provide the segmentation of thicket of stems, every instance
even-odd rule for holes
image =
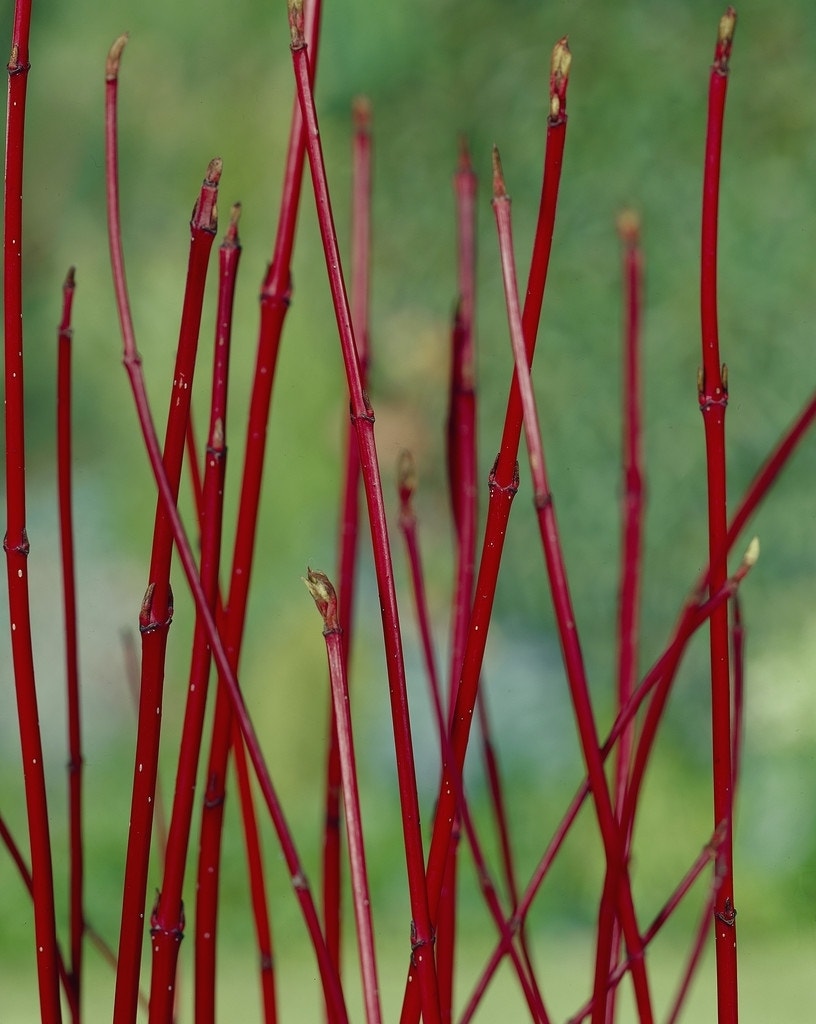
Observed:
[[[5,168],[4,285],[7,562],[12,649],[27,817],[28,853],[0,814],[0,838],[31,898],[41,1019],[60,1024],[63,1000],[75,1024],[82,1024],[86,940],[97,946],[115,971],[113,1019],[126,1024],[144,1008],[150,1024],[167,1024],[185,1015],[178,996],[179,953],[190,907],[195,915],[192,961],[195,1021],[215,1024],[222,840],[229,759],[233,756],[258,954],[263,1020],[276,1024],[280,1010],[271,926],[278,896],[269,885],[261,829],[270,818],[315,958],[328,1024],[348,1022],[342,948],[346,892],[350,893],[366,1022],[383,1021],[375,924],[378,895],[369,888],[360,793],[364,770],[355,755],[349,684],[361,518],[367,513],[384,639],[407,894],[406,935],[410,964],[400,1014],[401,1024],[468,1022],[479,1012],[498,967],[508,956],[531,1021],[550,1024],[527,918],[587,799],[592,802],[605,868],[598,894],[591,990],[577,995],[570,1023],[612,1024],[620,982],[630,976],[639,1021],[653,1021],[649,947],[682,904],[697,899],[700,914],[681,965],[667,1020],[678,1021],[710,934],[715,940],[718,1024],[738,1022],[733,833],[744,715],[744,629],[737,593],[759,554],[756,539],[729,576],[728,553],[816,418],[816,395],[809,400],[768,457],[727,521],[725,419],[729,378],[719,352],[717,297],[718,204],[725,100],[736,15],[730,6],[720,21],[710,84],[702,200],[701,291],[702,364],[697,381],[706,442],[708,566],[695,582],[657,659],[640,672],[639,625],[645,519],[640,348],[643,264],[637,215],[627,211],[617,222],[623,250],[623,492],[612,726],[604,738],[586,671],[547,469],[531,371],[553,243],[567,122],[566,95],[572,57],[565,36],[553,48],[541,197],[526,289],[520,301],[510,211],[498,149],[493,152],[493,199],[513,370],[477,562],[478,488],[476,345],[476,256],[478,181],[464,140],[454,178],[457,259],[445,446],[454,560],[448,620],[437,630],[420,550],[414,502],[418,470],[410,453],[402,453],[397,473],[399,513],[438,745],[439,788],[424,846],[403,645],[387,513],[368,389],[372,177],[371,110],[366,100],[355,104],[349,300],[333,215],[313,89],[322,5],[287,0],[295,96],[273,254],[261,287],[257,347],[228,586],[220,591],[230,345],[239,255],[236,204],[219,255],[213,374],[202,472],[190,407],[222,164],[211,160],[194,211],[178,342],[164,442],[157,435],[132,321],[120,224],[117,100],[124,35],[110,48],[105,76],[106,182],[110,259],[127,375],[157,494],[147,589],[139,615],[135,752],[117,954],[87,921],[77,597],[73,546],[71,374],[73,271],[66,277],[58,336],[57,468],[61,539],[68,738],[68,921],[65,951],[59,945],[27,576],[22,239],[22,186],[31,1],[17,0],[12,34]],[[254,561],[268,427],[279,348],[292,295],[291,265],[306,159],[336,320],[350,410],[341,480],[336,591],[326,575],[308,570],[306,582],[323,620],[330,690],[321,824],[322,914],[316,904],[238,680]],[[523,428],[540,543],[585,774],[525,885],[516,861],[517,842],[481,679],[510,513],[522,474],[517,459]],[[635,828],[644,786],[684,656],[694,635],[709,624],[714,824],[710,837],[645,927],[632,891]],[[196,614],[183,720],[178,732],[173,805],[166,831],[155,819],[165,666],[173,603],[170,572],[176,552]],[[498,939],[463,1000],[453,988],[459,960],[461,857],[469,857]],[[473,720],[477,716],[497,853],[489,855],[463,779]],[[141,965],[151,853],[158,841],[163,857],[161,886],[150,914],[151,964],[148,1003]],[[195,523],[188,531],[177,506],[186,451],[195,499]],[[436,632],[448,634],[447,672],[439,672]],[[191,841],[198,834],[195,882],[187,877]],[[345,823],[350,878],[344,879],[341,820]]]

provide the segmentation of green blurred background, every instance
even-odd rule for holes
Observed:
[[[610,721],[619,540],[620,260],[613,219],[625,204],[641,211],[647,272],[644,349],[648,514],[641,650],[644,669],[659,652],[706,551],[704,449],[694,383],[699,357],[697,248],[707,76],[721,6],[706,0],[553,0],[423,0],[375,5],[357,0],[327,0],[317,97],[341,243],[347,251],[351,101],[364,92],[374,104],[375,165],[371,391],[387,488],[399,450],[413,450],[422,476],[417,503],[443,665],[451,570],[449,521],[443,486],[448,321],[456,297],[452,178],[459,135],[467,134],[480,178],[478,307],[481,479],[485,480],[497,447],[511,366],[489,196],[490,146],[499,144],[514,208],[518,264],[526,268],[538,201],[551,45],[567,32],[574,55],[562,196],[536,366],[538,397],[576,610],[603,728]],[[32,603],[56,842],[64,842],[64,716],[53,456],[56,325],[64,271],[75,263],[76,509],[86,726],[91,920],[113,943],[117,930],[133,727],[122,657],[121,631],[133,630],[145,582],[155,499],[124,372],[107,260],[102,125],[104,56],[114,36],[130,30],[120,85],[123,225],[137,334],[157,420],[163,424],[183,288],[189,211],[210,157],[224,157],[220,209],[241,200],[244,253],[238,290],[229,432],[228,548],[257,322],[257,292],[271,251],[292,92],[285,4],[76,3],[34,7],[26,175],[26,323]],[[813,169],[816,162],[816,8],[806,0],[742,2],[728,102],[721,210],[721,349],[729,368],[729,488],[737,496],[816,381]],[[743,592],[748,641],[746,752],[738,813],[737,886],[746,1020],[812,1020],[816,1001],[806,976],[816,964],[816,834],[811,799],[816,778],[814,441],[807,439],[749,532],[761,535],[762,556]],[[344,399],[341,365],[311,201],[306,195],[294,267],[294,295],[276,381],[260,539],[241,678],[315,884],[326,698],[320,623],[299,580],[307,563],[333,572]],[[484,679],[508,781],[521,875],[528,875],[576,782],[580,767],[523,462]],[[696,643],[686,661],[647,790],[638,839],[636,885],[647,919],[705,841],[710,828],[706,649]],[[408,935],[376,595],[364,547],[355,656],[355,704],[377,923],[398,983]],[[533,926],[567,1014],[583,996],[591,963],[583,928],[592,923],[601,869],[588,815],[533,912]],[[0,857],[0,1019],[35,1019],[29,907],[7,858]],[[18,836],[25,825],[5,629],[0,639],[0,802]],[[438,767],[408,600],[402,600],[424,812],[429,819]],[[167,688],[163,785],[169,800],[191,620],[180,578]],[[298,994],[313,972],[271,835],[275,927]],[[252,976],[238,832],[227,840],[236,869],[225,881],[231,975]],[[463,907],[468,930],[464,993],[493,934],[476,896]],[[689,908],[657,953],[670,991],[696,909]],[[213,302],[203,332],[196,422],[205,425]],[[714,1019],[708,975],[688,1020]],[[253,985],[234,981],[226,999],[244,997],[255,1014]],[[110,981],[100,966],[95,983],[103,1020]],[[470,782],[478,810],[485,802],[478,771]],[[509,981],[499,1003],[507,1014],[517,994]],[[395,547],[399,580],[407,598],[401,552]],[[10,36],[11,4],[3,0],[3,25]]]

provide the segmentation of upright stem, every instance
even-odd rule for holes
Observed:
[[[119,210],[118,155],[115,89],[107,107],[106,128],[106,178],[108,190],[108,228],[115,292],[126,357],[124,361],[132,392],[143,440],[163,508],[170,524],[173,539],[198,614],[202,621],[215,665],[232,704],[232,708],[280,844],[281,849],[316,957],[326,1002],[331,1006],[330,1020],[335,1024],[346,1024],[348,1018],[340,985],[328,956],[310,888],[242,695],[240,687],[204,592],[193,552],[180,517],[173,488],[165,467],[148,398],[135,336],[126,281]],[[109,75],[115,79],[124,38],[116,43],[109,59]]]
[[[450,392],[447,431],[448,477],[456,540],[455,569],[450,636],[450,669],[448,689],[448,723],[453,715],[456,688],[464,652],[473,596],[477,518],[477,484],[474,311],[475,305],[477,180],[465,141],[461,143],[459,163],[454,178],[456,205],[458,284],[458,300],[452,332]],[[437,961],[443,1022],[450,1021],[453,1010],[459,838],[460,828],[457,822],[450,850],[437,920]]]
[[[134,1022],[137,1009],[146,893],[159,751],[166,645],[174,608],[169,576],[173,545],[172,526],[161,498],[157,499],[148,587],[140,611],[139,626],[142,637],[141,682],[130,822],[126,860],[114,1011],[118,1023]],[[220,159],[211,160],[190,223],[191,238],[185,291],[162,460],[174,501],[178,498],[208,261],[216,228],[216,194],[223,164]],[[119,225],[116,138],[116,112],[119,63],[127,37],[122,37],[111,47],[106,70],[106,123],[109,223]],[[126,367],[140,366],[140,358],[124,320],[122,296],[118,295]],[[124,269],[119,245],[111,238],[111,258],[117,294],[124,290]]]
[[[295,95],[273,255],[261,288],[259,333],[250,402],[228,597],[224,607],[222,633],[233,674],[238,670],[253,566],[270,409],[281,336],[291,297],[290,267],[300,201],[305,157],[305,135],[299,103]],[[233,728],[231,699],[222,679],[218,685],[202,817],[196,912],[195,990],[196,1018],[199,1024],[211,1024],[215,1018],[215,993],[217,912],[222,830],[226,788],[226,770],[231,744],[238,732]],[[257,830],[251,823],[252,807],[245,799],[251,792],[245,777],[245,758],[239,753],[235,754],[251,877],[257,875],[254,866],[262,863],[259,846],[253,842]],[[321,0],[309,4],[306,21],[307,35],[316,55],[322,8]]]
[[[642,463],[640,355],[640,328],[642,297],[642,263],[639,216],[629,209],[618,217],[618,231],[623,247],[624,324],[622,461],[623,465],[623,521],[618,610],[618,638],[617,708],[622,710],[631,696],[637,679],[638,657],[638,626],[642,560],[644,487]],[[614,784],[614,805],[619,821],[623,807],[634,739],[634,720],[621,734],[616,753]],[[618,954],[620,943],[619,926],[615,920],[609,967],[610,973]],[[614,1022],[617,987],[610,987],[607,998],[607,1022]],[[630,837],[621,834],[623,845],[622,860],[627,862]]]
[[[351,312],[363,386],[366,390],[370,357],[369,344],[369,322],[371,183],[371,114],[369,102],[360,96],[355,102],[353,109],[354,129],[352,183],[351,246]],[[323,906],[327,944],[339,972],[340,966],[341,921],[340,756],[333,701],[330,701],[327,761],[323,859]],[[359,517],[360,462],[356,438],[349,422],[345,429],[345,467],[343,477],[339,535],[338,588],[339,613],[346,626],[340,637],[345,672],[348,676],[353,624]]]
[[[318,217],[349,391],[351,416],[357,438],[369,517],[385,644],[408,880],[412,916],[411,929],[412,960],[416,967],[426,1024],[436,1024],[439,1020],[439,1003],[433,951],[433,933],[428,905],[413,749],[402,646],[383,494],[373,430],[373,411],[363,390],[352,323],[335,231],[310,78],[308,57],[303,32],[303,8],[300,0],[289,0],[293,64],[306,131],[307,149]]]
[[[77,616],[72,500],[72,341],[71,312],[75,287],[74,268],[70,268],[63,287],[63,308],[58,333],[57,426],[58,493],[65,629],[65,654],[67,697],[68,743],[69,889],[70,971],[73,1021],[77,1024],[80,1016],[80,999],[82,984],[82,955],[84,924],[84,882],[82,784],[83,762],[80,711]]]
[[[711,71],[703,189],[701,263],[701,323],[703,364],[698,379],[699,402],[705,430],[708,495],[708,518],[710,567],[709,588],[713,594],[727,577],[727,536],[725,417],[728,398],[727,368],[720,363],[717,305],[717,252],[719,189],[724,111],[736,13],[730,6],[720,21],[714,61]],[[714,822],[730,821],[733,798],[731,754],[732,749],[728,614],[724,606],[711,617],[710,630]],[[714,909],[718,1018],[719,1024],[736,1024],[738,1017],[736,926],[733,879],[733,845],[730,826],[718,853],[716,869],[721,880],[717,892]]]
[[[603,766],[603,760],[572,603],[549,482],[529,367],[527,363],[517,291],[510,214],[510,201],[505,189],[498,152],[494,150],[494,205],[501,252],[503,277],[514,360],[519,382],[535,505],[563,658],[580,740],[607,861],[607,874],[615,878],[620,854],[619,834]],[[633,976],[640,1021],[651,1021],[652,1014],[645,966],[638,957],[642,944],[624,868],[621,879],[620,917],[629,952],[635,959]],[[596,963],[594,1024],[601,1024],[606,1013],[601,997],[605,994],[611,956],[612,928],[615,907],[610,905],[607,916],[609,923],[600,914]]]
[[[305,582],[323,619],[331,688],[340,757],[344,812],[346,820],[354,906],[366,1020],[367,1024],[379,1024],[382,1020],[370,899],[354,749],[348,686],[341,641],[342,630],[339,624],[337,594],[325,574],[309,570]]]
[[[182,730],[174,799],[167,844],[163,882],[151,919],[152,959],[150,1024],[171,1024],[174,1005],[176,964],[185,922],[182,893],[192,819],[211,660],[205,632],[199,617],[196,624],[186,707]],[[215,609],[217,599],[226,454],[227,390],[233,302],[240,251],[237,233],[238,208],[234,206],[228,232],[219,250],[219,283],[210,421],[201,508],[201,580],[210,608]]]
[[[429,898],[432,916],[436,917],[447,857],[455,820],[456,800],[452,777],[462,775],[491,617],[496,586],[510,511],[518,485],[516,460],[523,419],[516,374],[514,370],[510,389],[500,450],[489,478],[489,498],[485,530],[472,610],[452,721],[450,753],[456,765],[444,765],[434,821],[427,871]],[[528,361],[532,362],[551,251],[567,121],[566,98],[571,55],[565,37],[554,46],[550,77],[550,110],[547,126],[547,142],[540,204],[523,317],[524,340]],[[400,1024],[411,1024],[418,1020],[419,1008],[415,995],[409,986],[403,1006]]]
[[[22,263],[23,243],[23,181],[24,139],[31,14],[31,0],[18,0],[15,4],[9,72],[4,188],[3,285],[4,309],[6,479],[7,526],[3,545],[6,556],[12,652],[33,879],[34,923],[37,970],[41,1014],[45,1024],[59,1024],[61,1014],[50,833],[32,645],[27,564],[29,545],[26,529],[26,483],[24,419]]]

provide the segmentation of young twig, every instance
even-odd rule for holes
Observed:
[[[318,218],[350,397],[351,417],[358,443],[369,517],[385,644],[406,860],[412,919],[411,928],[412,960],[416,968],[426,1024],[438,1024],[439,1006],[435,966],[432,949],[433,933],[428,905],[413,749],[401,637],[383,495],[373,430],[373,411],[362,387],[356,346],[334,225],[310,77],[308,56],[302,28],[303,8],[300,0],[289,0],[289,14],[292,42],[291,49],[299,99],[306,129],[307,149]]]
[[[82,778],[83,764],[79,686],[77,611],[72,499],[72,341],[71,315],[75,286],[74,267],[68,271],[63,288],[63,309],[58,331],[57,420],[57,451],[58,495],[62,567],[68,735],[69,895],[70,972],[72,993],[71,1006],[74,1024],[78,1024],[82,978],[82,963],[84,920],[84,871]]]
[[[305,152],[305,135],[299,104],[295,95],[273,253],[260,293],[260,325],[250,401],[229,587],[221,629],[232,673],[238,672],[254,558],[269,416],[281,335],[291,296],[291,262],[301,193]],[[218,686],[207,772],[207,784],[202,817],[196,911],[196,1017],[200,1024],[211,1024],[215,1019],[216,943],[218,891],[227,763],[231,744],[235,752],[242,811],[251,875],[255,878],[260,859],[248,796],[245,759],[238,751],[238,730],[234,727],[228,687],[222,680]],[[307,6],[306,33],[315,57],[322,9],[322,0],[315,0]]]
[[[651,1021],[652,1015],[646,967],[637,956],[641,942],[625,866],[618,867],[621,854],[618,828],[606,780],[597,729],[575,619],[547,472],[530,372],[526,357],[520,307],[518,301],[510,215],[510,201],[505,188],[498,151],[494,149],[494,208],[499,236],[503,277],[511,340],[523,411],[523,418],[540,533],[567,679],[607,861],[607,876],[613,879],[611,891],[614,896],[619,878],[621,887],[619,909],[621,925],[630,954],[636,958],[633,981],[641,1021]],[[599,917],[594,996],[593,1024],[603,1024],[606,1012],[603,1002],[611,957],[613,926],[616,910],[614,903],[602,901]]]
[[[720,171],[724,111],[736,12],[730,6],[720,20],[714,62],[710,73],[708,118],[703,189],[701,258],[701,322],[703,362],[698,381],[698,393],[705,431],[708,496],[708,522],[711,593],[715,592],[727,577],[727,532],[725,422],[728,393],[727,370],[720,361],[717,306],[717,254]],[[722,607],[710,621],[714,821],[730,820],[732,774],[731,757],[732,744],[727,609]],[[734,919],[733,842],[729,832],[719,850],[717,870],[721,878],[714,910],[718,1017],[719,1024],[736,1024],[738,1017],[736,930]]]
[[[232,707],[280,843],[281,848],[316,956],[326,1001],[337,1024],[346,1024],[347,1016],[341,988],[328,956],[310,889],[242,696],[240,688],[203,590],[191,546],[178,513],[174,491],[165,469],[146,390],[137,348],[126,284],[119,214],[119,201],[116,90],[109,89],[106,110],[106,179],[108,187],[108,227],[116,297],[125,350],[125,360],[143,439],[164,511],[169,521],[181,564],[199,616],[202,620],[215,664],[232,703]],[[109,73],[115,82],[121,45],[109,67]]]
[[[182,894],[192,818],[210,670],[210,654],[203,626],[198,621],[193,641],[187,702],[182,729],[173,808],[170,823],[162,885],[151,919],[153,966],[151,977],[151,1024],[171,1024],[174,1005],[176,963],[185,925]],[[219,251],[219,281],[210,424],[201,505],[201,583],[211,609],[216,609],[226,457],[227,388],[233,304],[240,249],[237,233],[239,207],[233,207],[229,228]]]
[[[347,677],[342,649],[337,599],[333,586],[325,574],[308,569],[305,583],[323,619],[331,688],[340,759],[344,815],[346,822],[353,897],[365,1010],[367,1024],[379,1024],[382,1019],[370,899],[354,749]]]
[[[351,312],[363,388],[367,389],[369,361],[369,323],[371,187],[371,109],[367,99],[359,97],[353,105],[354,136],[353,141],[351,239]],[[340,760],[333,702],[330,700],[323,853],[323,911],[327,944],[339,973],[340,968],[341,914]],[[355,436],[348,422],[345,428],[345,456],[340,515],[338,573],[338,606],[346,628],[341,635],[341,646],[346,674],[349,668],[354,616],[355,583],[359,529],[360,460]]]
[[[509,514],[518,485],[516,460],[522,425],[522,416],[517,379],[514,371],[509,395],[500,451],[489,478],[489,499],[486,524],[472,610],[452,721],[450,750],[456,765],[444,765],[427,866],[428,890],[432,917],[436,916],[455,819],[455,800],[451,777],[462,773],[476,700]],[[523,318],[524,335],[528,361],[532,361],[551,251],[567,121],[566,96],[571,57],[566,37],[557,43],[553,51],[550,78],[550,105],[547,126],[547,142],[540,204]],[[403,1006],[400,1024],[416,1024],[420,1016],[416,993],[408,986]]]
[[[15,0],[8,88],[4,190],[3,279],[4,316],[6,485],[7,526],[3,544],[6,556],[12,661],[16,695],[33,879],[34,933],[41,1014],[44,1024],[59,1024],[61,1015],[51,842],[32,644],[27,560],[30,548],[26,528],[26,480],[24,410],[24,356],[22,279],[23,233],[23,162],[31,16],[31,0]]]

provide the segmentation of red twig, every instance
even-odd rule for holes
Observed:
[[[305,580],[308,589],[324,621],[323,634],[325,638],[341,768],[343,803],[347,830],[352,886],[366,1019],[369,1024],[379,1024],[382,1018],[380,1006],[375,948],[357,777],[347,679],[341,641],[341,628],[339,624],[337,597],[333,586],[324,574],[310,569]]]
[[[568,683],[606,857],[608,875],[618,879],[620,853],[619,832],[606,780],[597,729],[572,604],[549,483],[529,367],[527,362],[517,290],[510,215],[510,200],[506,193],[498,152],[494,150],[494,205],[500,245],[503,277],[514,360],[520,388],[525,432],[539,528]],[[621,875],[620,920],[630,955],[634,956],[633,980],[641,1021],[651,1021],[652,1014],[645,966],[638,956],[641,943],[631,893],[624,871]],[[594,1024],[602,1024],[605,1014],[601,998],[605,991],[610,962],[615,906],[602,904],[598,930],[598,948],[596,962]]]
[[[710,74],[708,121],[703,189],[701,260],[701,319],[703,363],[698,382],[699,402],[704,421],[706,448],[710,572],[709,587],[713,594],[727,577],[727,537],[725,416],[728,397],[727,371],[720,362],[717,310],[717,249],[719,193],[723,122],[731,50],[736,19],[734,7],[729,7],[720,21],[714,61]],[[727,609],[722,607],[710,621],[714,822],[729,819],[732,800],[732,748]],[[736,1024],[738,1016],[736,933],[734,920],[733,845],[730,833],[719,850],[717,870],[721,878],[714,907],[718,1018],[719,1024]]]
[[[644,933],[643,938],[644,949],[651,943],[688,893],[705,868],[715,857],[724,835],[724,828],[720,827],[714,834],[711,840],[703,849]],[[617,966],[610,974],[609,979],[610,991],[616,991],[617,986],[633,963],[630,958]],[[568,1024],[579,1024],[589,1016],[593,1007],[593,1001],[591,1000],[569,1018]]]
[[[261,289],[259,333],[249,412],[228,598],[224,609],[222,633],[232,672],[238,672],[254,557],[269,415],[281,335],[291,296],[290,267],[301,192],[305,154],[305,134],[297,96],[294,100],[277,228],[272,258]],[[210,1024],[215,1018],[216,935],[221,842],[226,784],[226,770],[230,747],[238,732],[233,728],[231,700],[223,680],[218,686],[207,775],[207,783],[202,820],[196,908],[196,1016],[200,1024]],[[315,56],[322,9],[321,0],[313,0],[307,11],[306,32]],[[235,754],[242,802],[249,793],[243,755]],[[242,805],[246,842],[253,842],[252,808],[246,801]],[[259,849],[255,846],[246,851],[251,867],[260,863]]]
[[[173,601],[169,578],[174,536],[162,500],[157,502],[148,586],[139,616],[142,639],[141,680],[132,801],[125,871],[115,1004],[116,1020],[134,1021],[137,1007],[146,889],[158,762],[166,644],[173,611]],[[216,195],[222,167],[221,159],[211,160],[190,223],[191,238],[185,291],[162,459],[175,503],[178,496],[198,342],[207,266],[216,228]],[[106,119],[114,119],[119,67],[125,36],[112,47],[106,74]],[[124,330],[126,366],[139,359],[134,346],[129,348]]]
[[[625,305],[623,467],[624,475],[624,515],[618,620],[618,711],[626,704],[633,690],[637,677],[638,659],[637,640],[642,558],[644,484],[642,464],[640,360],[640,325],[642,301],[642,260],[638,217],[633,212],[626,212],[619,217],[618,228],[623,246]],[[620,737],[617,754],[615,792],[615,804],[620,813],[633,742],[633,727],[629,726]]]
[[[31,13],[31,0],[16,0],[14,14],[8,88],[4,194],[3,276],[4,318],[6,478],[7,526],[3,544],[6,555],[12,653],[33,877],[34,933],[41,1014],[45,1024],[55,1024],[61,1020],[51,845],[32,645],[27,562],[30,547],[26,529],[26,487],[23,374],[24,358],[22,290],[24,141]]]
[[[518,485],[516,460],[522,425],[522,417],[517,378],[513,373],[500,451],[489,478],[489,499],[483,544],[451,730],[451,753],[456,765],[444,765],[428,860],[427,876],[431,913],[436,915],[455,818],[455,797],[451,779],[454,774],[461,775],[467,748],[491,617],[499,568],[510,510]],[[552,244],[567,122],[566,95],[571,55],[565,37],[554,47],[550,78],[550,110],[547,126],[547,141],[541,197],[523,318],[524,337],[528,361],[532,362]],[[413,1024],[419,1019],[419,1008],[415,993],[408,987],[403,1007],[400,1024]]]
[[[75,1024],[79,1021],[80,996],[82,988],[82,953],[84,922],[84,882],[82,786],[83,763],[80,714],[76,587],[72,503],[72,385],[71,381],[72,345],[71,312],[75,287],[74,268],[70,268],[63,287],[63,309],[58,331],[57,430],[58,497],[62,562],[68,737],[69,896],[71,1007]]]
[[[151,920],[153,963],[151,978],[151,1024],[171,1024],[173,1013],[177,956],[184,930],[182,891],[192,818],[210,670],[210,654],[203,626],[197,621],[193,643],[187,702],[182,730],[174,800],[167,845],[162,886]],[[226,466],[226,424],[227,390],[233,302],[240,251],[237,233],[238,208],[234,206],[228,231],[219,251],[219,283],[210,424],[201,505],[201,582],[211,610],[216,606],[220,556],[224,482]]]
[[[624,300],[625,304],[623,378],[623,527],[618,612],[618,647],[617,708],[624,707],[632,693],[637,677],[638,648],[637,644],[642,555],[644,487],[642,464],[640,363],[640,326],[642,299],[642,264],[639,217],[632,211],[625,211],[618,219],[618,230],[623,248]],[[634,738],[634,721],[623,731],[617,748],[613,791],[615,808],[619,819],[623,805]],[[618,955],[620,937],[618,922],[613,920],[610,972]],[[607,1000],[607,1022],[614,1021],[616,988],[611,986]],[[624,863],[628,858],[630,837],[622,837]]]
[[[456,765],[444,766],[428,861],[428,889],[432,912],[437,908],[453,826],[455,806],[451,776],[462,772],[490,622],[498,572],[509,513],[518,484],[516,460],[522,422],[517,379],[513,374],[500,452],[490,476],[487,520],[474,598],[451,730],[451,755]],[[525,346],[530,361],[534,349],[552,243],[566,129],[566,89],[571,56],[564,38],[554,48],[550,82],[550,112],[541,199],[524,312]],[[410,1024],[418,1019],[418,1005],[408,989],[400,1024]]]
[[[326,1000],[331,1007],[331,1021],[346,1024],[347,1018],[342,992],[337,977],[329,960],[311,893],[239,686],[201,584],[193,552],[179,515],[172,486],[166,472],[148,400],[135,338],[126,284],[119,218],[116,88],[109,97],[106,122],[106,179],[108,187],[108,227],[116,297],[126,355],[125,360],[143,439],[165,514],[169,520],[181,564],[199,616],[204,626],[215,664],[232,703],[232,707],[280,843],[283,856],[315,951]],[[108,73],[115,81],[123,39],[115,44]]]
[[[292,43],[291,50],[300,103],[306,129],[307,149],[319,224],[349,390],[351,417],[357,439],[369,516],[385,643],[404,840],[412,918],[411,931],[412,959],[416,968],[426,1024],[436,1024],[440,1017],[435,967],[432,949],[433,935],[428,905],[413,751],[402,647],[384,503],[373,430],[373,411],[362,388],[355,340],[334,226],[310,78],[308,56],[303,31],[303,8],[300,0],[288,0]]]
[[[400,502],[400,528],[405,540],[416,610],[417,620],[430,688],[434,715],[439,737],[442,760],[451,761],[445,715],[433,646],[419,545],[416,517],[413,510],[412,497],[416,482],[413,460],[408,452],[403,452],[398,463],[398,487]],[[511,910],[510,920],[506,921],[467,803],[462,780],[456,776],[457,808],[473,857],[476,872],[485,901],[501,935],[507,939],[509,952],[533,1020],[548,1024],[549,1019],[524,943],[522,931],[521,943],[524,963],[512,943],[515,932],[523,930],[523,919],[514,917],[515,901]]]
[[[371,110],[367,99],[359,97],[353,105],[354,134],[353,151],[351,236],[351,312],[363,388],[367,388],[369,360],[369,322],[371,183]],[[340,772],[340,759],[333,701],[330,706],[329,736],[326,769],[326,792],[323,858],[323,905],[327,944],[338,971],[340,967],[341,918]],[[345,445],[346,454],[342,488],[338,569],[338,599],[340,614],[347,627],[340,635],[345,670],[348,675],[354,610],[355,578],[358,545],[360,464],[357,443],[350,424],[346,424]]]
[[[453,714],[456,689],[463,657],[473,597],[477,516],[476,485],[477,463],[476,445],[475,348],[474,327],[476,255],[476,210],[477,180],[464,139],[454,180],[457,213],[458,299],[452,333],[450,391],[447,431],[448,477],[456,540],[455,569],[450,636],[450,680],[448,686],[448,722]],[[437,919],[437,965],[440,989],[440,1004],[443,1022],[451,1021],[454,979],[458,872],[459,826],[457,822],[454,830]]]
[[[694,591],[682,611],[672,636],[663,653],[642,680],[625,707],[619,713],[601,750],[601,757],[606,760],[622,732],[637,713],[642,703],[658,684],[671,685],[683,654],[691,637],[707,621],[713,611],[732,596],[754,562],[744,559],[736,574],[726,582],[715,597],[704,601],[699,591]],[[523,920],[548,873],[584,802],[591,792],[588,776],[580,786],[557,828],[519,902],[515,917]],[[486,986],[509,948],[509,940],[503,937],[491,956],[483,972]]]

